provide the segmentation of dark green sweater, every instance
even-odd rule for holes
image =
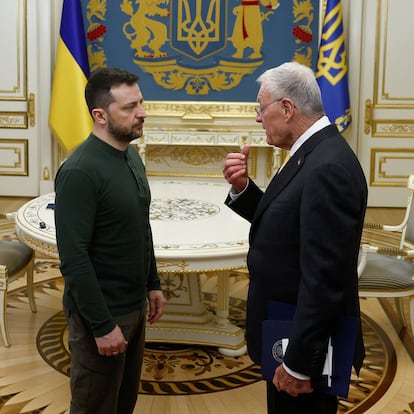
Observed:
[[[103,336],[111,331],[115,326],[113,316],[128,314],[146,306],[147,291],[160,289],[160,282],[156,268],[149,218],[150,192],[144,166],[136,149],[131,144],[125,152],[117,150],[91,134],[88,139],[80,145],[62,165],[57,174],[55,182],[56,199],[55,204],[55,217],[57,244],[61,263],[61,271],[65,281],[63,300],[64,306],[73,311],[80,313],[90,326],[95,337]]]

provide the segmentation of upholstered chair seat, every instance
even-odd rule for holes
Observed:
[[[414,264],[408,261],[399,259],[395,257],[387,255],[382,255],[374,253],[368,253],[366,268],[359,279],[359,288],[362,290],[378,291],[379,292],[383,291],[388,292],[391,290],[395,291],[399,290],[403,292],[410,290],[414,292]]]
[[[359,295],[362,297],[391,297],[395,298],[396,306],[404,327],[411,325],[412,332],[414,332],[414,265],[411,261],[378,252],[378,248],[367,245],[362,245],[359,278]],[[407,297],[409,301],[409,314],[410,322],[406,320],[403,304],[404,297]]]
[[[3,340],[4,346],[8,347],[11,343],[8,333],[6,313],[7,309],[7,292],[10,283],[20,277],[26,274],[27,294],[32,312],[36,312],[36,307],[34,298],[33,285],[34,251],[29,247],[23,243],[18,241],[4,240],[0,240],[0,328]]]

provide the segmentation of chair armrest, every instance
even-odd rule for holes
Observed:
[[[377,223],[370,222],[366,222],[363,226],[364,229],[370,229],[388,231],[395,232],[402,231],[405,225],[405,222],[402,223],[398,225],[385,225]]]
[[[379,247],[377,253],[381,254],[385,254],[393,256],[413,257],[414,255],[414,250],[407,250],[396,248],[388,247]]]
[[[383,225],[378,223],[368,222],[364,222],[363,224],[363,228],[368,229],[374,229],[383,230]]]
[[[414,257],[414,249],[402,249],[394,247],[382,247],[368,244],[364,244],[362,245],[361,246],[361,257],[366,256],[368,252],[369,253],[384,254],[394,256],[402,256],[407,258]]]
[[[381,254],[384,254],[394,256],[413,257],[414,257],[414,251],[412,248],[411,250],[401,249],[393,247],[383,247],[368,245],[364,245],[366,246],[370,246],[366,248],[366,252]]]

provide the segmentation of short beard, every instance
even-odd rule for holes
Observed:
[[[109,119],[108,126],[108,131],[117,141],[125,143],[128,143],[134,140],[139,138],[140,136],[132,131],[128,131],[124,128],[122,128],[115,126],[113,122]]]

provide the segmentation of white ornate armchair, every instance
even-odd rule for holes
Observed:
[[[410,175],[407,182],[408,194],[408,201],[405,215],[403,221],[398,225],[386,225],[366,223],[364,228],[383,230],[385,233],[390,232],[400,234],[399,247],[386,247],[376,246],[371,243],[362,245],[358,269],[359,281],[359,297],[390,297],[395,298],[397,308],[404,326],[408,326],[404,313],[403,304],[404,297],[409,297],[411,328],[414,334],[414,175]]]
[[[33,275],[34,259],[35,255],[33,250],[22,242],[7,240],[0,240],[0,329],[4,346],[9,347],[11,343],[8,333],[6,313],[7,309],[7,295],[9,284],[21,276],[26,275],[27,289],[27,294],[32,312],[36,312],[36,307],[33,290]]]

